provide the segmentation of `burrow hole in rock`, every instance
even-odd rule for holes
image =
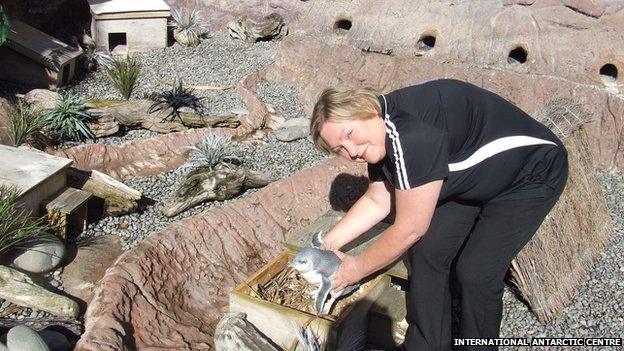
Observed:
[[[618,70],[617,68],[614,64],[608,63],[601,67],[599,72],[601,77],[604,82],[612,83],[616,81],[618,77]]]
[[[351,20],[344,18],[342,18],[337,20],[334,24],[334,32],[337,34],[342,35],[349,31],[351,29],[352,25],[352,24]]]
[[[417,46],[420,51],[428,51],[434,48],[436,43],[436,36],[432,34],[423,34],[417,43]]]
[[[517,46],[509,52],[507,60],[508,63],[513,64],[517,63],[522,64],[523,64],[527,61],[528,53],[526,49],[520,46]]]

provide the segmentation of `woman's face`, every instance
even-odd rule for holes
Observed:
[[[344,121],[326,121],[321,128],[320,133],[321,138],[328,144],[332,151],[349,160],[359,162],[377,163],[384,158],[386,154],[385,145],[385,126],[383,120],[379,118],[360,119],[354,118],[355,119]]]

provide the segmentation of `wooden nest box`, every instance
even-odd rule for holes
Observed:
[[[84,230],[87,218],[87,203],[92,194],[66,186],[67,171],[73,161],[68,159],[26,149],[0,145],[0,185],[15,187],[19,194],[16,200],[16,206],[22,210],[29,211],[32,216],[38,216],[45,213],[56,235],[63,239],[67,237],[68,232],[76,235]]]
[[[294,329],[294,325],[311,328],[318,339],[330,349],[335,349],[339,340],[347,333],[353,334],[352,328],[367,327],[368,314],[372,307],[389,285],[390,277],[384,274],[373,279],[361,287],[354,300],[336,315],[317,315],[268,301],[258,297],[252,290],[254,286],[265,284],[285,268],[295,253],[291,251],[285,251],[238,286],[232,292],[230,298],[230,312],[242,312],[247,315],[247,319],[267,337],[285,350],[295,350],[297,346],[297,340]]]
[[[91,28],[91,34],[96,43],[98,48],[110,51],[123,51],[127,52],[140,51],[158,48],[163,48],[167,46],[167,21],[170,14],[170,7],[162,0],[112,0],[108,1],[94,0],[88,0],[92,17]]]
[[[82,49],[71,46],[18,20],[10,20],[11,28],[8,34],[7,40],[0,48],[0,80],[9,81],[33,87],[52,89],[70,82],[73,78],[75,71],[77,58],[82,54]]]

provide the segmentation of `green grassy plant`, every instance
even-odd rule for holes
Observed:
[[[4,9],[2,5],[0,5],[0,45],[2,45],[7,39],[8,34],[10,30],[10,25],[8,16]]]
[[[234,155],[233,148],[233,143],[229,137],[227,137],[212,133],[208,133],[203,138],[198,144],[199,145],[189,147],[191,150],[186,163],[181,167],[185,170],[192,169],[203,166],[213,167],[213,166],[222,161],[240,161],[238,157]]]
[[[130,98],[141,72],[141,63],[136,59],[129,56],[122,57],[115,57],[112,62],[109,62],[103,66],[106,73],[115,87],[117,89],[124,99],[128,100]]]
[[[198,45],[201,37],[205,35],[209,27],[209,23],[202,16],[200,9],[185,7],[179,8],[173,7],[171,12],[173,20],[168,25],[174,28],[178,38],[182,39],[179,44],[190,46]]]
[[[16,207],[15,202],[19,194],[15,187],[8,187],[0,184],[0,256],[10,249],[18,246],[21,244],[38,237],[50,229],[43,218],[39,218],[31,217],[28,212],[21,210]]]
[[[179,79],[174,80],[172,88],[169,90],[155,94],[150,97],[153,101],[148,110],[149,114],[163,110],[172,110],[162,120],[172,120],[176,118],[180,119],[180,108],[185,107],[193,109],[198,114],[202,107],[201,102],[204,98],[196,96],[192,88],[185,88],[181,79]]]
[[[85,101],[62,95],[55,107],[46,111],[45,115],[45,119],[49,125],[52,133],[62,140],[80,140],[94,137],[86,124],[93,118],[87,111]]]
[[[41,132],[46,124],[43,112],[35,108],[29,104],[21,100],[16,105],[11,107],[8,112],[9,116],[9,135],[13,146],[18,146],[24,143],[38,144],[41,140]]]

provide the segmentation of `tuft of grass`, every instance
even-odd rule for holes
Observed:
[[[46,125],[46,121],[44,117],[44,113],[40,110],[35,108],[21,99],[17,104],[11,107],[8,112],[9,118],[9,134],[11,142],[16,147],[24,143],[29,142],[37,145],[41,140],[41,132]]]
[[[178,8],[174,7],[171,14],[173,19],[168,25],[174,28],[178,37],[185,38],[178,43],[189,46],[194,46],[199,44],[201,37],[205,35],[209,27],[209,22],[203,18],[201,11],[195,7],[186,7]]]
[[[115,87],[117,89],[124,99],[128,100],[132,93],[139,76],[140,76],[141,66],[140,62],[136,59],[130,56],[122,57],[115,57],[111,63],[109,59],[100,58],[102,62],[104,62],[103,66],[107,75]]]
[[[203,166],[212,167],[222,161],[231,160],[240,161],[238,157],[233,154],[232,149],[233,143],[231,138],[212,133],[208,133],[203,138],[196,146],[189,147],[191,151],[186,163],[180,168],[187,169],[192,169]]]
[[[15,202],[19,194],[15,187],[8,187],[4,185],[0,185],[0,256],[4,254],[10,249],[35,238],[48,231],[49,227],[43,218],[39,218],[31,217],[29,213],[16,207]]]
[[[53,108],[46,111],[45,115],[45,119],[48,123],[52,133],[62,140],[81,140],[87,138],[92,138],[93,135],[86,124],[93,118],[87,111],[85,101],[67,96],[61,96],[57,104]]]
[[[2,45],[7,39],[10,28],[9,18],[2,5],[0,5],[0,45]]]
[[[162,119],[164,120],[172,120],[176,118],[180,119],[180,109],[183,107],[192,108],[197,114],[201,109],[201,101],[205,98],[196,96],[193,88],[185,88],[181,79],[175,79],[172,88],[169,90],[155,94],[150,97],[153,101],[148,110],[149,114],[163,110],[171,109],[170,113]]]

